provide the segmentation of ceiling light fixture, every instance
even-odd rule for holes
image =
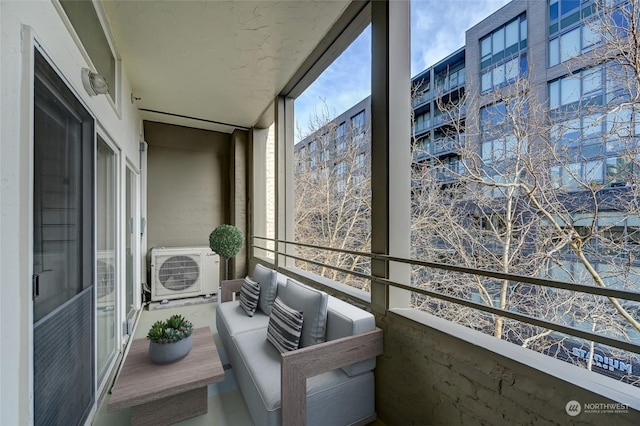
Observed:
[[[99,94],[105,94],[109,93],[109,89],[108,84],[105,78],[101,75],[97,73],[93,72],[87,68],[82,68],[81,74],[82,78],[82,82],[85,89],[90,96],[95,96]]]

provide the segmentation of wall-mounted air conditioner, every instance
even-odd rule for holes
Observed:
[[[154,301],[210,295],[216,294],[219,286],[219,269],[220,263],[219,256],[208,247],[179,247],[169,248],[161,247],[152,249],[150,253],[151,293],[151,300]]]

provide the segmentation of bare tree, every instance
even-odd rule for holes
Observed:
[[[593,91],[564,97],[558,104],[542,102],[538,99],[539,90],[524,75],[485,95],[470,93],[453,101],[450,95],[439,98],[438,109],[448,115],[447,138],[455,148],[440,156],[428,150],[414,166],[414,236],[415,254],[423,259],[450,262],[469,267],[638,291],[639,273],[637,234],[639,230],[637,170],[638,148],[635,130],[638,87],[636,31],[623,33],[619,26],[630,27],[619,14],[629,13],[628,22],[637,14],[632,7],[607,16],[603,9],[597,17],[610,24],[593,27],[604,35],[590,60],[585,55],[570,62],[566,78],[581,82]],[[473,276],[417,270],[414,277],[416,284],[506,310],[513,310],[560,324],[590,329],[597,333],[628,341],[639,341],[638,304],[626,301]],[[577,339],[568,339],[552,331],[422,297],[416,297],[416,306],[504,339],[582,364],[584,360],[575,355]],[[631,41],[636,57],[615,53],[627,49]],[[637,363],[638,355],[612,351]],[[594,348],[590,347],[587,367],[593,366]],[[461,114],[461,104],[479,116]],[[560,81],[551,84],[549,91],[571,81]],[[414,141],[414,149],[421,149],[426,144]],[[638,379],[630,374],[625,379],[632,382]]]
[[[337,123],[330,120],[326,114],[316,116],[306,140],[311,140],[304,148],[296,147],[297,168],[295,172],[295,205],[296,239],[311,245],[358,252],[366,252],[370,250],[371,233],[370,224],[370,153],[368,128],[351,128],[350,123]],[[363,289],[368,290],[369,281],[326,267],[328,265],[348,271],[369,274],[369,259],[357,254],[300,246],[298,250],[299,257],[320,263],[322,266],[304,262],[305,268],[328,278]]]

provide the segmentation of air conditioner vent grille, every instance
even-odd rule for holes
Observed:
[[[110,263],[102,260],[97,260],[97,295],[98,299],[110,294],[114,291],[115,287],[115,270],[114,266]]]
[[[200,268],[198,264],[193,258],[188,256],[177,255],[170,257],[163,261],[160,267],[158,275],[161,284],[166,288],[173,291],[181,291],[189,288],[197,282],[200,274]]]

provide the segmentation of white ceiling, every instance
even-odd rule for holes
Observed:
[[[348,5],[349,1],[302,1],[296,0],[274,1],[182,1],[117,1],[107,0],[104,5],[123,64],[123,70],[129,77],[139,108],[251,128]],[[145,119],[227,132],[233,131],[234,127],[158,113],[142,112]],[[129,100],[129,94],[123,94],[124,99]]]

